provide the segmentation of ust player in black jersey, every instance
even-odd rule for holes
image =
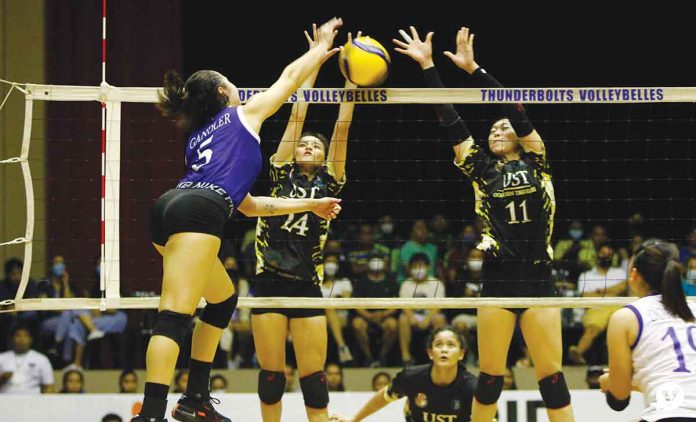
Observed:
[[[159,197],[155,203],[150,217],[150,231],[153,244],[163,258],[163,281],[158,317],[147,349],[145,397],[141,411],[132,421],[145,422],[165,421],[166,399],[181,345],[188,333],[193,315],[202,297],[207,303],[193,331],[189,380],[187,390],[172,412],[174,420],[190,422],[225,422],[231,420],[214,410],[209,392],[209,380],[212,363],[222,332],[229,322],[237,303],[237,295],[230,279],[217,256],[224,226],[237,208],[247,216],[268,216],[310,211],[323,218],[333,219],[341,209],[337,199],[286,199],[266,197],[252,197],[249,193],[262,164],[258,133],[264,121],[278,110],[291,94],[329,57],[339,50],[331,47],[342,20],[334,18],[315,30],[314,44],[310,50],[287,66],[277,81],[267,90],[241,105],[238,89],[225,77],[218,72],[207,70],[195,72],[185,83],[175,71],[166,74],[158,106],[165,116],[174,118],[186,132],[185,153],[186,173],[176,186]]]
[[[555,200],[550,170],[543,141],[528,119],[521,104],[504,105],[504,117],[494,122],[489,132],[487,146],[474,140],[458,113],[450,103],[435,106],[439,121],[454,144],[455,164],[472,182],[475,194],[475,211],[486,223],[479,248],[485,253],[482,296],[495,297],[547,297],[556,295],[549,268],[553,253],[550,243],[555,209]],[[561,371],[562,349],[560,310],[556,308],[507,309],[491,307],[478,308],[478,338],[480,374],[472,410],[472,420],[476,422],[491,421],[496,413],[496,404],[502,389],[508,351],[514,329],[518,319],[533,362],[541,393],[550,421],[573,421],[569,392]],[[427,87],[444,88],[432,59],[432,31],[422,41],[415,28],[411,27],[411,34],[401,31],[402,40],[393,39],[397,51],[412,58],[422,67]],[[487,88],[502,88],[501,84],[474,61],[473,37],[468,28],[463,27],[457,32],[455,53],[445,52],[455,65],[468,73],[477,86]]]
[[[324,309],[296,309],[254,308],[252,312],[252,328],[257,356],[261,369],[258,380],[258,390],[264,422],[280,421],[282,409],[281,399],[285,388],[285,346],[288,332],[292,338],[306,411],[310,421],[326,421],[328,417],[327,408],[329,398],[324,371],[327,349],[327,323]],[[311,213],[303,212],[280,217],[258,218],[256,245],[257,266],[254,290],[254,297],[322,297],[320,286],[323,279],[323,262],[322,251],[327,237],[329,224]],[[340,107],[330,144],[324,135],[316,132],[302,132],[308,105],[294,104],[286,130],[276,152],[270,159],[271,196],[281,198],[320,198],[338,195],[345,182],[345,168],[348,132],[352,119],[354,103],[343,103]],[[311,87],[316,77],[316,73],[305,82],[304,87]],[[316,42],[307,34],[310,50]]]
[[[427,353],[432,363],[407,368],[398,373],[391,383],[377,392],[373,398],[352,418],[346,418],[339,416],[332,416],[332,422],[359,422],[381,409],[391,402],[402,397],[407,397],[407,404],[405,408],[405,421],[410,422],[470,422],[471,406],[477,382],[476,377],[467,371],[462,362],[466,351],[465,339],[451,327],[445,326],[432,331],[427,343]]]

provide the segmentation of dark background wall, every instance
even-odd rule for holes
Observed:
[[[467,86],[466,76],[439,54],[454,47],[454,36],[460,25],[469,25],[476,34],[476,59],[506,85],[519,87],[586,86],[695,86],[696,78],[690,55],[691,32],[686,13],[672,8],[661,10],[634,8],[614,12],[586,3],[540,9],[511,7],[498,3],[470,8],[465,2],[430,2],[415,7],[402,3],[383,3],[389,12],[380,15],[368,5],[356,3],[322,4],[296,3],[281,7],[265,2],[247,2],[242,13],[237,2],[218,1],[174,2],[161,0],[109,2],[109,82],[115,85],[160,86],[163,70],[172,67],[189,74],[201,68],[219,69],[240,87],[264,87],[272,83],[286,65],[307,48],[302,31],[337,14],[346,22],[336,44],[345,42],[345,32],[361,30],[389,47],[398,30],[413,24],[423,32],[433,30],[437,64],[447,86]],[[614,239],[625,238],[625,220],[637,210],[647,216],[651,233],[680,241],[694,221],[695,108],[693,104],[661,105],[568,105],[527,107],[530,116],[547,143],[555,178],[558,206],[557,233],[564,233],[566,221],[573,218],[607,224]],[[334,226],[338,234],[361,220],[370,222],[387,212],[402,222],[401,229],[407,232],[410,221],[440,212],[459,223],[471,221],[473,204],[470,186],[451,164],[450,145],[437,143],[438,130],[430,107],[357,105],[351,135],[347,185],[344,192],[344,213]],[[48,123],[48,225],[49,255],[64,253],[74,265],[73,275],[86,286],[90,282],[98,247],[99,201],[99,108],[97,104],[69,105],[51,104]],[[123,122],[121,237],[123,293],[135,290],[159,290],[159,262],[148,242],[147,221],[150,203],[182,174],[181,135],[149,105],[124,105]],[[97,85],[100,81],[100,2],[47,1],[47,78],[49,83]],[[414,62],[393,52],[392,69],[386,87],[421,87],[421,74]],[[477,138],[483,138],[498,109],[469,106],[459,108]],[[261,130],[265,158],[275,149],[290,108],[285,107]],[[338,107],[312,105],[307,126],[329,132]],[[316,85],[320,87],[343,86],[335,57],[325,64]],[[239,217],[227,232],[235,239],[255,222]],[[266,168],[253,190],[257,194],[267,194]]]

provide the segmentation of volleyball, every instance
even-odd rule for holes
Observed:
[[[386,49],[377,41],[367,36],[360,36],[346,43],[339,56],[339,65],[341,72],[345,78],[359,86],[372,87],[381,85],[386,79],[389,73],[390,57]]]

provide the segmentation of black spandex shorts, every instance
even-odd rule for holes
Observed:
[[[545,264],[538,264],[523,262],[484,261],[482,277],[484,281],[480,297],[558,297],[553,281],[550,267]],[[520,316],[527,308],[505,308]]]
[[[231,211],[227,203],[221,195],[212,191],[203,189],[171,189],[160,196],[153,206],[150,219],[150,231],[152,242],[158,245],[164,246],[171,235],[184,232],[204,233],[213,235],[222,238],[224,227],[231,215]]]
[[[253,293],[254,297],[316,297],[321,298],[322,294],[320,286],[310,281],[289,279],[269,272],[262,272],[255,277],[253,285]],[[290,319],[295,318],[304,318],[325,315],[325,309],[306,309],[284,308],[253,308],[250,313],[255,314],[275,313],[283,315]]]

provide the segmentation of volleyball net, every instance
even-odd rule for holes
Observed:
[[[340,240],[341,278],[357,278],[351,260],[351,251],[359,249],[362,226],[372,226],[375,244],[387,243],[389,261],[398,260],[398,249],[408,240],[415,221],[425,220],[433,233],[429,240],[438,250],[432,273],[444,283],[461,281],[466,270],[467,229],[476,228],[472,184],[452,164],[453,152],[436,121],[432,104],[454,103],[476,139],[486,139],[491,123],[500,116],[500,104],[524,102],[531,121],[544,139],[553,175],[556,206],[553,245],[566,238],[572,221],[584,223],[584,240],[613,245],[612,266],[625,269],[632,242],[656,236],[682,245],[696,223],[696,144],[696,87],[620,88],[555,88],[447,89],[397,88],[348,90],[323,88],[300,90],[287,101],[311,103],[305,128],[330,135],[341,101],[357,103],[348,141],[347,182],[342,192],[343,212],[331,225],[330,240]],[[12,97],[24,103],[24,120],[7,123],[24,126],[20,148],[0,161],[7,172],[6,183],[24,186],[26,219],[9,223],[10,239],[0,239],[0,247],[23,245],[24,268],[16,298],[3,302],[4,311],[95,308],[156,308],[161,280],[161,260],[151,245],[147,226],[151,204],[183,174],[183,134],[155,111],[157,88],[101,86],[67,86],[3,83],[3,104]],[[240,298],[239,307],[354,308],[449,308],[557,306],[568,308],[626,304],[632,297],[485,298],[471,297],[417,297],[403,298]],[[54,255],[64,255],[71,280],[83,288],[71,299],[24,298],[31,273],[40,278],[49,264],[32,258],[36,242],[46,246],[48,260]],[[264,125],[261,133],[264,168],[252,193],[267,196],[269,188],[268,162],[288,121],[290,103]],[[248,247],[256,220],[237,216],[226,231],[227,247],[237,256],[241,270],[250,275],[254,264],[239,251]],[[577,275],[560,263],[553,268],[559,287]],[[41,136],[46,158],[33,169],[32,146]],[[47,191],[45,204],[34,201],[34,187],[43,183]],[[396,230],[384,234],[378,227],[388,215]],[[390,263],[394,277],[403,282],[406,269]],[[45,239],[35,237],[36,224],[46,224]],[[36,221],[36,207],[45,207],[46,221]],[[240,89],[243,102],[260,89]],[[36,104],[46,102],[46,114],[34,114]]]

